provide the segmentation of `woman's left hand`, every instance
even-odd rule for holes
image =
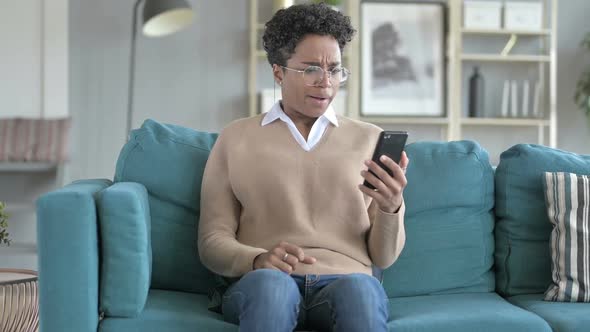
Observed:
[[[361,176],[376,188],[375,190],[370,189],[362,184],[358,186],[362,192],[371,197],[376,201],[379,207],[383,212],[392,213],[396,213],[399,209],[403,201],[403,191],[407,183],[405,175],[405,171],[409,163],[409,160],[405,152],[402,152],[402,156],[399,165],[390,158],[386,156],[381,156],[381,162],[393,172],[393,176],[391,176],[382,168],[376,163],[370,160],[366,160],[365,164],[369,169],[361,171]],[[369,170],[370,170],[378,176],[373,175]]]

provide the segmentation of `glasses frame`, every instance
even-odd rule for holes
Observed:
[[[351,74],[349,70],[347,68],[343,67],[337,67],[340,69],[345,73],[346,73],[346,79],[341,81],[336,84],[333,83],[331,79],[332,79],[332,71],[325,70],[319,66],[311,65],[302,70],[279,65],[281,68],[296,72],[301,73],[303,78],[305,77],[305,71],[309,69],[310,68],[317,68],[322,71],[322,79],[319,83],[315,84],[311,84],[311,85],[306,83],[307,86],[319,86],[323,80],[325,73],[328,73],[328,82],[332,85],[341,85],[347,81]]]

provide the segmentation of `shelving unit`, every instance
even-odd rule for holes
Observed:
[[[557,143],[556,82],[556,54],[557,0],[543,0],[544,20],[542,29],[532,31],[508,29],[487,30],[463,28],[463,0],[447,0],[447,49],[445,50],[447,71],[446,98],[446,115],[442,117],[429,117],[361,116],[360,111],[360,31],[346,49],[342,59],[355,78],[348,81],[346,85],[346,116],[364,121],[381,125],[411,125],[435,127],[439,129],[443,140],[464,140],[463,127],[488,128],[512,128],[521,127],[536,128],[538,132],[537,138],[538,143],[555,147]],[[467,64],[525,65],[537,67],[539,79],[543,88],[541,94],[543,100],[549,102],[541,102],[544,118],[466,118],[463,114],[464,99],[467,94],[464,86],[463,67]],[[465,52],[464,37],[498,38],[517,36],[539,39],[542,45],[541,52],[529,54],[513,54]],[[266,56],[265,51],[257,49],[259,34],[264,28],[264,24],[258,20],[259,3],[272,4],[271,0],[250,0],[250,7],[250,54],[249,83],[248,87],[250,116],[258,114],[258,96],[260,89],[257,85],[257,66]],[[341,7],[345,14],[349,16],[354,27],[360,29],[360,10],[361,0],[346,0]],[[550,138],[546,142],[547,130]],[[500,109],[500,100],[496,106]]]
[[[528,127],[537,128],[537,143],[557,147],[556,70],[557,0],[543,0],[543,24],[542,29],[531,31],[505,29],[489,30],[464,28],[462,22],[464,0],[449,0],[449,6],[450,23],[449,30],[449,39],[452,45],[449,54],[449,117],[451,118],[450,135],[453,139],[463,138],[463,128],[468,126],[481,128],[488,127]],[[496,63],[505,65],[518,64],[533,66],[537,66],[538,77],[542,87],[541,100],[547,100],[549,104],[541,102],[540,106],[544,108],[544,118],[467,118],[463,116],[463,102],[467,92],[463,88],[463,68],[466,63],[475,64]],[[540,52],[532,54],[487,54],[465,53],[463,36],[487,38],[522,36],[538,39],[541,45]],[[548,142],[545,134],[548,129],[549,135]],[[500,108],[500,100],[497,107]]]

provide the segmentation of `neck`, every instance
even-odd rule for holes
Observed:
[[[298,130],[307,141],[310,132],[313,125],[317,119],[312,117],[306,116],[298,112],[289,110],[283,106],[281,102],[281,107],[286,115],[292,120]]]

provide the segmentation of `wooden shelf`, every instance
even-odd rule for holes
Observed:
[[[31,162],[0,162],[0,172],[45,172],[52,171],[56,170],[58,165],[55,163]]]
[[[448,125],[450,119],[439,117],[406,117],[384,116],[360,116],[359,120],[372,123],[385,124],[411,124],[434,125]]]
[[[257,50],[256,52],[256,56],[260,58],[266,58],[267,54],[266,56],[266,51],[262,50]]]
[[[514,34],[524,36],[547,36],[551,34],[551,30],[547,29],[537,30],[520,30],[500,29],[496,30],[474,29],[464,28],[460,31],[464,34],[488,35],[510,35]]]
[[[478,61],[501,62],[548,62],[551,60],[550,56],[540,55],[509,55],[505,56],[492,54],[461,54],[461,60],[468,61]]]
[[[464,125],[482,125],[499,126],[549,126],[550,124],[549,120],[542,119],[526,118],[462,118],[460,122]]]

